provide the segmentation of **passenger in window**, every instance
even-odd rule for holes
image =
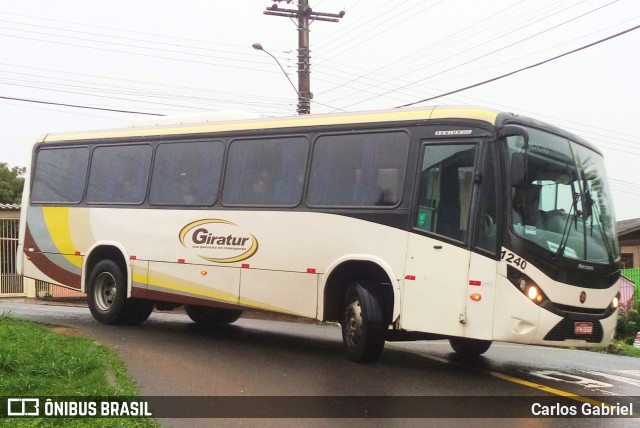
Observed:
[[[251,187],[252,195],[251,202],[255,204],[263,204],[267,202],[269,186],[269,176],[266,171],[262,171],[255,179]]]
[[[185,205],[190,205],[195,204],[196,200],[195,196],[193,194],[191,187],[191,183],[186,173],[182,172],[179,178],[179,185],[181,194]]]

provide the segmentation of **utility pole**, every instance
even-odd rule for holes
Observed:
[[[309,28],[310,22],[317,21],[337,22],[345,15],[344,10],[337,14],[318,12],[313,11],[309,5],[307,0],[298,0],[298,9],[279,8],[278,3],[284,2],[290,3],[294,0],[271,0],[275,3],[263,12],[266,15],[278,16],[292,18],[296,18],[298,23],[298,101],[297,110],[298,114],[309,114],[313,96],[310,85],[310,60],[309,37]]]

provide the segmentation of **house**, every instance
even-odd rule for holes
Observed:
[[[620,246],[622,275],[625,277],[621,286],[621,301],[628,306],[632,298],[636,303],[637,308],[640,303],[640,218],[635,219],[625,220],[617,222],[618,236]],[[635,293],[629,284],[630,280],[634,283]],[[627,277],[629,281],[626,281]]]
[[[618,236],[620,245],[622,266],[623,269],[640,268],[640,218],[637,219],[625,220],[617,222]]]
[[[0,203],[0,220],[9,219],[19,219],[20,215],[20,205],[16,204],[6,204]]]

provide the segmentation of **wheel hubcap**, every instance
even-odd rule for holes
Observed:
[[[103,271],[96,279],[94,287],[94,299],[97,306],[101,311],[108,311],[114,304],[117,294],[117,288],[115,279],[112,274]]]
[[[352,346],[357,345],[360,340],[361,333],[362,327],[362,315],[361,308],[359,303],[356,299],[348,305],[345,312],[345,334],[347,342]]]

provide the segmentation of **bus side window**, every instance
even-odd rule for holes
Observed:
[[[280,138],[234,140],[230,146],[222,199],[223,203],[227,205],[268,206],[295,206],[301,201],[304,176],[308,154],[308,140],[304,137],[282,137]]]
[[[217,199],[224,155],[224,144],[220,141],[197,141],[195,142],[187,142],[163,143],[158,145],[153,167],[149,200],[152,205],[206,206],[212,205]]]
[[[138,204],[144,202],[152,154],[151,146],[146,144],[131,145],[98,146],[94,149],[89,172],[89,180],[86,197],[86,201],[90,203],[125,203]]]
[[[308,203],[314,206],[345,206],[354,207],[395,206],[400,202],[408,152],[409,138],[404,131],[334,135],[324,135],[317,138],[315,144],[309,184]]]

